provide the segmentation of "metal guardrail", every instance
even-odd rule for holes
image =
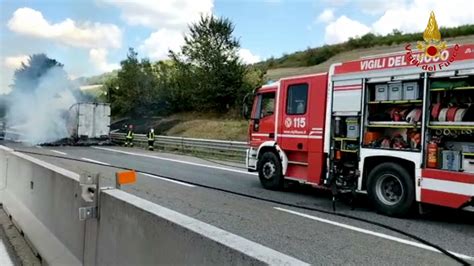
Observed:
[[[13,141],[17,142],[21,142],[21,141],[24,136],[24,134],[22,133],[10,130],[3,130],[5,131],[0,131],[0,139],[4,139]]]
[[[233,160],[244,161],[246,154],[246,150],[248,146],[247,142],[216,140],[205,139],[164,136],[159,135],[155,137],[155,141],[154,146],[157,148],[161,148],[165,150],[176,150],[182,152],[196,152],[206,154],[221,156]],[[134,134],[134,144],[140,146],[146,146],[148,141],[146,135],[142,134]],[[22,135],[23,134],[9,130],[5,131],[7,139],[15,141],[21,141]],[[112,142],[119,143],[123,143],[125,140],[125,133],[111,133],[110,136]]]
[[[154,146],[158,148],[177,150],[184,152],[198,152],[226,156],[237,157],[243,159],[245,158],[246,149],[248,148],[247,142],[231,141],[215,140],[191,138],[164,136],[157,135],[159,136],[155,136],[155,141]],[[134,143],[138,145],[146,145],[148,140],[145,134],[134,134]],[[111,140],[122,144],[125,140],[126,133],[110,133]]]

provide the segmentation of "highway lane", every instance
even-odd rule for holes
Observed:
[[[388,263],[403,264],[407,263],[436,264],[453,263],[439,254],[368,233],[373,232],[406,239],[391,232],[370,225],[316,212],[280,207],[295,211],[295,213],[274,209],[275,205],[196,187],[191,187],[146,176],[140,176],[136,185],[123,189],[180,212],[209,223],[308,262],[317,264],[328,263],[358,263],[371,264]],[[140,150],[112,147],[115,151],[101,149],[74,147],[61,147],[49,148],[22,148],[55,155],[86,159],[125,166],[154,173],[212,186],[283,201],[331,210],[330,195],[317,190],[305,188],[293,188],[286,192],[275,192],[262,189],[256,176],[243,172],[239,168],[222,169],[224,166],[214,164],[191,157],[159,153],[152,153]],[[338,211],[391,225],[415,234],[449,249],[473,257],[474,231],[472,216],[462,213],[443,210],[437,214],[426,217],[407,219],[396,219],[378,215],[370,210],[365,202],[361,202],[360,207],[353,211],[343,204],[338,204]],[[79,173],[83,171],[99,171],[111,182],[115,169],[41,156],[37,157]],[[355,231],[346,227],[341,227],[341,223],[369,231],[367,232]],[[311,215],[304,218],[301,214]]]

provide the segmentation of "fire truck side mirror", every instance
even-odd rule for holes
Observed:
[[[245,120],[249,120],[251,116],[251,109],[253,97],[250,97],[254,95],[251,93],[247,93],[249,94],[246,94],[243,100],[242,109],[242,114]]]
[[[244,103],[243,107],[242,108],[242,113],[245,120],[249,120],[250,118],[249,106],[248,105]]]

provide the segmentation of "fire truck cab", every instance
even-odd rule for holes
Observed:
[[[246,161],[248,171],[257,171],[263,187],[270,189],[282,188],[284,180],[290,180],[320,188],[335,189],[340,192],[357,192],[366,193],[378,211],[388,215],[399,216],[407,214],[417,202],[474,211],[474,45],[456,45],[448,48],[437,57],[431,58],[420,52],[387,54],[332,65],[326,73],[284,78],[274,83],[263,86],[255,91],[248,134],[249,146]]]

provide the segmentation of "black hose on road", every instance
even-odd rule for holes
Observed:
[[[361,222],[373,225],[398,233],[435,249],[439,251],[443,254],[454,260],[462,265],[472,265],[461,258],[458,257],[445,249],[422,238],[393,227],[377,222],[354,216],[335,212],[328,211],[323,209],[308,207],[279,201],[256,196],[246,194],[229,190],[183,180],[176,178],[157,174],[121,166],[113,165],[109,165],[73,158],[63,156],[53,155],[29,151],[18,150],[14,149],[15,152],[44,156],[92,164],[119,169],[128,170],[132,170],[138,173],[160,176],[175,181],[177,181],[200,187],[231,194],[243,197],[289,207],[317,212],[350,219]]]

